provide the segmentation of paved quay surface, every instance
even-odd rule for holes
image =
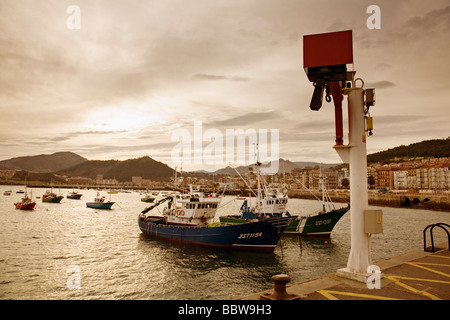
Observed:
[[[373,263],[381,269],[381,279],[379,287],[370,289],[367,283],[354,280],[339,276],[335,273],[322,276],[308,281],[296,283],[290,283],[286,284],[286,290],[289,295],[295,295],[302,300],[450,300],[450,254],[447,243],[436,245],[439,250],[435,252],[426,252],[422,250],[413,251],[375,262]],[[261,295],[268,295],[273,293],[273,289],[240,298],[237,300],[260,300]],[[372,285],[376,281],[371,281]]]

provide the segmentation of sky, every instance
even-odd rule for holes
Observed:
[[[342,162],[334,149],[334,104],[325,102],[318,112],[309,109],[313,88],[303,69],[303,35],[352,30],[354,63],[350,66],[363,81],[365,88],[375,88],[376,104],[370,110],[374,125],[373,135],[367,139],[367,152],[371,153],[426,140],[450,137],[450,67],[449,60],[450,0],[419,1],[415,0],[382,1],[350,0],[155,0],[0,0],[0,161],[14,157],[71,151],[91,160],[126,159],[149,156],[172,167],[181,165],[184,170],[214,170],[230,164],[225,156],[227,132],[231,130],[254,130],[261,146],[265,129],[272,154],[291,161]],[[366,10],[371,4],[380,7],[380,29],[368,29],[367,22],[374,12]],[[173,156],[181,148],[180,133],[191,140],[190,149],[184,149],[183,160]],[[211,151],[212,145],[218,158],[208,162],[204,152]],[[247,152],[254,153],[255,147],[248,141]],[[344,127],[344,143],[348,143],[348,128]],[[194,150],[200,150],[200,160],[196,159]],[[73,5],[79,7],[79,15],[71,9]]]

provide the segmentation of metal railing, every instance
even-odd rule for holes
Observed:
[[[434,252],[438,250],[435,250],[433,234],[433,230],[436,226],[442,229],[447,233],[448,241],[448,247],[450,252],[450,234],[448,229],[446,228],[450,229],[450,225],[449,225],[445,223],[435,223],[437,224],[432,224],[427,226],[424,230],[423,232],[424,244],[424,251],[429,252]],[[428,249],[426,243],[426,232],[429,228],[430,229],[431,249]]]

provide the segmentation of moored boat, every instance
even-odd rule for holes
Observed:
[[[286,234],[297,234],[310,236],[325,237],[329,237],[334,227],[341,218],[350,208],[349,204],[347,207],[336,209],[332,209],[328,211],[324,211],[320,212],[307,216],[302,216],[294,217],[295,219],[288,227],[285,231]]]
[[[326,192],[322,177],[321,177],[323,209],[310,215],[304,216],[291,215],[287,210],[288,196],[278,190],[271,190],[262,184],[263,179],[259,168],[261,163],[257,162],[253,168],[257,177],[258,189],[256,196],[256,206],[249,205],[247,199],[242,203],[239,214],[235,215],[221,216],[220,221],[226,223],[232,223],[239,224],[271,218],[287,216],[293,218],[291,223],[284,232],[286,234],[297,234],[305,236],[320,236],[329,237],[334,227],[343,215],[350,209],[349,204],[347,207],[336,209],[328,197],[325,197]]]
[[[4,191],[3,195],[4,195],[8,196],[12,194],[12,191],[11,190],[8,190]]]
[[[73,191],[68,194],[67,195],[67,199],[81,199],[82,195],[83,194],[81,194],[76,191]]]
[[[210,247],[267,252],[273,252],[276,247],[282,233],[292,220],[288,217],[271,219],[242,224],[231,224],[214,222],[215,215],[221,200],[217,195],[205,195],[201,193],[193,193],[191,188],[190,198],[178,199],[173,196],[165,197],[141,212],[138,217],[138,224],[142,233],[148,236],[184,243]],[[167,206],[163,211],[163,216],[146,216],[147,212],[166,202]]]
[[[167,239],[172,241],[203,246],[239,250],[267,252],[273,252],[275,249],[282,233],[292,219],[289,218],[277,218],[242,224],[230,224],[230,225],[218,223],[200,226],[188,226],[168,224],[162,216],[145,216],[145,214],[141,214],[138,220],[139,228],[145,235],[157,238]]]
[[[42,195],[42,200],[43,202],[52,203],[60,203],[60,202],[63,198],[63,196],[62,195],[58,195],[51,191],[47,191],[46,193]]]
[[[86,206],[90,208],[101,209],[111,209],[112,205],[116,202],[106,201],[105,200],[105,196],[100,196],[100,195],[97,191],[97,195],[93,202],[86,202]]]
[[[147,194],[145,197],[141,198],[141,201],[144,202],[149,203],[153,203],[156,198],[152,196]]]
[[[24,192],[25,194],[21,201],[19,202],[14,203],[16,209],[25,210],[32,210],[35,208],[36,204],[37,203],[32,200],[32,196],[30,197],[29,198],[27,192]]]

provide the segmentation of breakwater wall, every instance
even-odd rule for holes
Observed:
[[[433,210],[446,211],[450,211],[450,198],[448,194],[404,193],[387,193],[383,194],[381,193],[369,192],[368,197],[369,205],[382,206],[412,208]],[[318,192],[313,192],[314,195],[307,191],[296,190],[294,191],[290,190],[287,195],[291,198],[308,199],[313,200],[317,198],[321,199],[322,195]],[[333,202],[350,203],[350,196],[348,191],[329,191],[328,193]]]

